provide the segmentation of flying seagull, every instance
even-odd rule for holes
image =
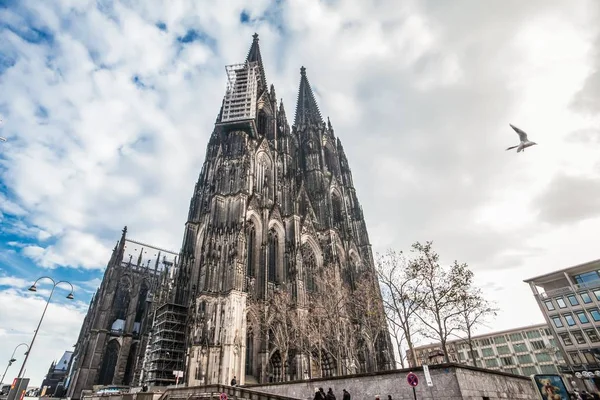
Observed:
[[[3,137],[0,137],[0,141],[2,142],[6,142],[7,139]]]
[[[515,130],[519,136],[520,140],[520,144],[519,145],[510,147],[505,150],[510,150],[516,148],[517,148],[517,153],[518,153],[525,150],[525,148],[535,145],[537,145],[537,143],[528,140],[527,133],[522,130],[519,128],[511,124],[509,124],[513,130]]]

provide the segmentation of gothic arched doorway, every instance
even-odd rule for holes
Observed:
[[[109,385],[113,383],[113,379],[116,365],[118,360],[120,345],[117,340],[111,340],[108,345],[105,353],[103,358],[102,365],[100,371],[98,383],[101,385]]]
[[[281,356],[279,350],[276,350],[271,356],[269,360],[268,368],[268,372],[269,382],[279,382],[283,381],[283,368]]]

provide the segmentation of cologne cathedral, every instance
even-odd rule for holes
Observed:
[[[91,303],[75,349],[69,377],[69,397],[79,398],[82,390],[91,390],[95,385],[166,386],[181,382],[191,386],[216,383],[229,384],[235,376],[238,384],[294,380],[393,369],[394,362],[364,216],[354,188],[348,160],[330,122],[323,120],[303,66],[300,70],[300,83],[294,119],[291,127],[282,100],[278,102],[274,86],[268,85],[256,33],[245,62],[227,67],[227,88],[206,152],[205,161],[193,192],[181,250],[177,253],[134,241],[126,237],[126,229],[114,250],[101,285]]]

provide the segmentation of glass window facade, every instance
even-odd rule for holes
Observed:
[[[540,367],[542,374],[555,374],[558,372],[556,367],[554,365],[550,364],[551,365],[541,365]]]
[[[517,341],[522,341],[523,339],[523,337],[521,333],[514,333],[509,335],[510,341],[514,342]]]
[[[493,358],[495,359],[489,359],[485,360],[485,363],[486,367],[491,368],[498,367],[498,363],[497,359]]]
[[[556,317],[552,317],[552,320],[554,324],[557,328],[562,328],[564,326],[560,317],[558,316],[554,316]],[[599,315],[600,317],[600,312]]]
[[[507,366],[511,365],[515,365],[513,359],[513,357],[502,357],[501,359],[502,365]]]
[[[555,309],[555,307],[552,301],[553,300],[545,300],[544,303],[548,311],[554,311]]]
[[[524,364],[531,363],[533,362],[532,358],[530,354],[525,354],[523,355],[518,355],[517,358],[520,364]]]
[[[547,353],[538,353],[534,356],[536,356],[536,360],[539,362],[550,362],[552,361],[552,357]]]
[[[537,368],[534,366],[529,366],[527,367],[523,367],[522,370],[523,371],[523,375],[528,376],[537,374]]]
[[[513,348],[516,353],[527,352],[528,350],[528,348],[526,344],[524,343],[515,343],[517,344],[513,344]]]
[[[600,276],[597,271],[590,271],[592,272],[588,272],[574,276],[575,281],[579,284],[589,284],[596,283],[600,280]]]
[[[573,326],[576,324],[572,314],[564,314],[563,316],[568,326]]]
[[[546,347],[543,341],[539,340],[535,341],[533,341],[532,340],[531,345],[534,350],[540,350],[545,348]]]
[[[600,312],[597,307],[592,309],[589,309],[588,311],[594,321],[599,322],[600,322]]]
[[[492,348],[486,348],[482,349],[482,356],[485,357],[490,357],[495,356],[494,352]]]
[[[579,305],[579,302],[575,294],[567,296],[567,298],[569,302],[572,306],[575,306]]]
[[[506,343],[506,339],[505,336],[498,336],[493,338],[495,344],[502,344]]]
[[[587,304],[592,303],[592,300],[589,294],[585,292],[581,293],[580,292],[580,296],[583,302],[583,303]]]
[[[532,339],[541,338],[541,334],[540,331],[536,330],[534,331],[528,331],[527,330],[526,335],[528,339]]]
[[[503,355],[511,353],[510,352],[509,347],[506,345],[502,346],[498,346],[496,349],[499,355]]]
[[[579,311],[581,312],[577,312],[576,314],[580,322],[580,323],[585,324],[589,323],[589,320],[585,312],[583,311]]]
[[[566,308],[567,306],[563,298],[561,296],[560,298],[556,298],[556,302],[559,308]]]

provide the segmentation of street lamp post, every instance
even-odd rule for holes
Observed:
[[[45,276],[38,278],[28,290],[36,293],[37,289],[36,284],[43,279],[48,279],[53,282],[53,287],[50,294],[48,298],[43,312],[33,336],[33,337],[29,345],[29,350],[25,353],[25,357],[22,364],[19,372],[17,378],[21,378],[21,376],[24,370],[29,356],[43,320],[49,304],[53,295],[55,289],[59,284],[64,283],[68,284],[72,289],[66,297],[67,299],[71,300],[74,298],[73,291],[74,291],[73,286],[70,282],[66,281],[61,281],[55,282],[52,278]]]
[[[29,348],[29,345],[25,343],[19,343],[15,348],[10,358],[7,366],[1,379],[0,378],[0,383],[4,383],[4,379],[9,368],[15,360],[14,357],[15,354],[17,349],[22,346],[27,346],[25,347]]]

